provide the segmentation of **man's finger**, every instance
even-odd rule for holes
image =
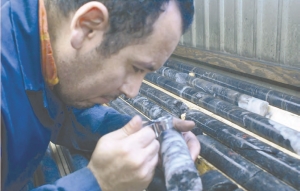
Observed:
[[[114,137],[114,138],[118,139],[122,139],[127,137],[141,130],[142,126],[142,120],[140,116],[136,116],[132,118],[125,126],[118,130],[112,133]]]
[[[147,145],[149,146],[144,149],[144,153],[147,157],[148,155],[148,161],[151,161],[153,157],[157,156],[157,160],[158,160],[158,156],[160,145],[158,141],[158,139],[157,141],[156,139],[152,141],[151,144]]]
[[[191,132],[187,132],[183,134],[183,136],[186,142],[190,152],[191,156],[194,161],[196,160],[200,152],[200,144],[196,136]]]
[[[142,146],[142,148],[143,148],[147,147],[150,143],[154,141],[156,138],[155,134],[152,128],[150,127],[143,127],[142,129],[128,137],[133,144],[138,144]]]
[[[173,124],[174,128],[182,132],[187,132],[191,130],[195,127],[195,123],[192,121],[186,120],[182,120],[178,118],[175,118],[174,116],[173,120]]]
[[[151,172],[149,172],[150,179],[152,179],[155,171],[155,167],[156,167],[158,163],[159,155],[157,152],[148,163],[148,164],[150,168],[151,170],[152,168]]]

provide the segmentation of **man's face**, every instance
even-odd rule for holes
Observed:
[[[116,54],[114,54],[107,58],[103,58],[95,48],[82,54],[78,53],[76,55],[67,57],[67,51],[57,51],[56,61],[58,64],[58,75],[60,79],[60,83],[55,87],[56,91],[64,102],[75,107],[89,107],[95,104],[103,104],[117,98],[119,95],[124,94],[128,97],[133,97],[137,95],[143,79],[147,73],[159,69],[166,61],[170,56],[178,44],[181,34],[181,17],[175,1],[172,1],[166,6],[165,11],[161,13],[158,19],[154,24],[154,29],[152,34],[144,39],[141,43],[134,45],[130,45],[122,49]]]

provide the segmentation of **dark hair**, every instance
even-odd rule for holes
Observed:
[[[97,0],[104,4],[107,8],[109,12],[110,18],[110,29],[106,32],[104,40],[98,48],[99,51],[105,56],[109,56],[117,52],[130,44],[135,44],[139,42],[144,37],[150,35],[153,29],[153,25],[159,16],[164,10],[164,5],[168,3],[171,0]],[[181,13],[182,21],[182,34],[186,31],[192,22],[194,13],[194,9],[193,0],[175,0],[178,6]],[[71,11],[75,11],[81,6],[91,0],[56,0],[56,4],[63,13],[63,15],[67,17]]]

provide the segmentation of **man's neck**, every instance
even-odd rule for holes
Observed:
[[[47,14],[48,30],[52,46],[56,41],[58,32],[57,31],[62,27],[60,27],[62,22],[60,17],[62,17],[60,13],[60,9],[59,11],[53,1],[49,0],[44,0],[45,7]]]

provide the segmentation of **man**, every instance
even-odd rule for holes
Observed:
[[[132,98],[137,94],[145,74],[161,67],[174,50],[182,34],[191,23],[193,12],[193,0],[129,0],[102,0],[98,1],[46,0],[24,2],[24,1],[2,1],[2,48],[1,55],[2,69],[1,73],[2,87],[1,91],[2,161],[2,190],[21,190],[31,176],[46,150],[49,141],[80,150],[94,151],[91,159],[87,167],[60,179],[54,185],[44,185],[36,190],[101,190],[105,191],[124,190],[136,191],[145,189],[151,181],[158,160],[159,145],[151,128],[142,128],[142,120],[138,117],[131,118],[119,114],[110,108],[100,106],[122,94]],[[189,132],[184,134],[193,159],[199,154],[200,146],[195,136]],[[174,124],[178,130],[189,131],[194,127],[194,122],[175,119]]]

